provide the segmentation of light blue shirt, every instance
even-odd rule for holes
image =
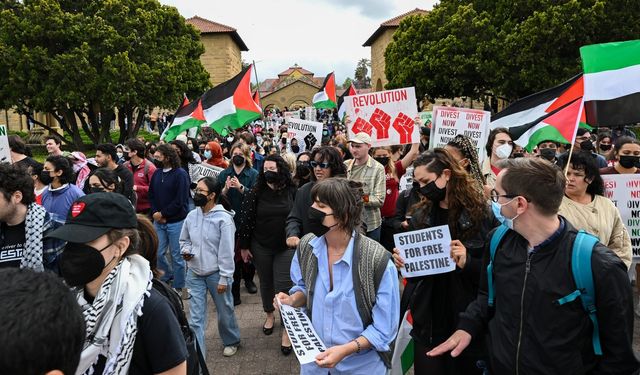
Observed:
[[[397,272],[390,260],[387,266],[378,289],[375,304],[372,311],[373,323],[364,328],[357,307],[353,288],[352,263],[354,241],[352,237],[342,258],[333,264],[333,290],[331,290],[327,246],[323,236],[310,241],[314,253],[318,260],[318,272],[315,286],[312,316],[312,325],[327,348],[347,343],[360,336],[366,337],[374,349],[363,350],[358,354],[347,356],[332,369],[320,368],[314,362],[301,366],[301,374],[340,374],[357,374],[370,375],[385,374],[387,369],[376,351],[389,351],[391,343],[397,334],[399,319],[399,290]],[[290,294],[300,291],[308,296],[296,252],[293,259],[290,272],[294,287],[290,290]]]

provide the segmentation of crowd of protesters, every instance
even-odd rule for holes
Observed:
[[[233,356],[240,348],[242,338],[235,313],[243,284],[249,294],[259,293],[265,315],[261,332],[269,336],[277,329],[277,302],[304,308],[328,350],[300,368],[303,374],[384,374],[391,365],[390,354],[405,311],[412,311],[415,374],[584,374],[634,374],[640,367],[631,347],[633,334],[632,260],[631,241],[616,206],[606,197],[602,174],[640,174],[640,141],[620,129],[591,131],[580,128],[573,146],[542,139],[530,153],[519,146],[507,128],[492,129],[481,159],[471,139],[459,134],[443,148],[428,149],[430,129],[422,126],[419,144],[375,148],[367,133],[348,135],[349,119],[340,122],[335,110],[318,111],[316,120],[324,123],[321,143],[304,152],[288,135],[284,112],[268,110],[263,119],[223,136],[204,129],[194,139],[183,135],[169,142],[149,142],[135,137],[120,145],[99,144],[92,158],[76,150],[64,150],[58,138],[50,136],[44,140],[48,155],[43,164],[33,159],[21,137],[9,136],[12,163],[0,164],[0,322],[0,339],[12,348],[0,356],[0,373],[44,374],[57,369],[66,374],[186,374],[196,356]],[[453,272],[409,278],[400,283],[398,271],[405,261],[393,242],[394,234],[445,225],[451,233],[450,254],[457,268]],[[579,229],[599,237],[592,256],[598,326],[577,302],[559,306],[556,300],[574,291],[570,254]],[[205,346],[208,294],[214,301],[222,350]],[[195,355],[181,330],[180,316],[171,303],[173,297],[189,301],[188,324],[194,332]],[[488,256],[491,239],[500,225],[509,229],[494,255]],[[200,178],[193,172],[200,163],[219,169],[218,176]],[[291,355],[294,346],[281,326],[281,355]],[[592,343],[595,329],[604,353],[596,356]],[[495,283],[495,306],[486,302]],[[166,115],[149,123],[167,126]],[[41,340],[47,347],[38,347],[31,340]]]

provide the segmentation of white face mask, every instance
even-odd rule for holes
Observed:
[[[513,146],[507,143],[500,146],[496,148],[495,152],[496,156],[500,159],[504,159],[508,158],[511,154],[513,149]]]
[[[123,153],[118,152],[117,155],[118,158],[122,158],[123,157]]]

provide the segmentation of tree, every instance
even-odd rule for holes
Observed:
[[[357,66],[354,73],[354,83],[357,89],[370,88],[371,86],[371,79],[369,76],[369,68],[371,67],[371,63],[369,59],[363,58],[357,62]]]
[[[465,96],[476,99],[488,92],[512,100],[556,85],[581,71],[579,47],[584,45],[639,38],[640,26],[635,20],[640,12],[640,2],[632,0],[444,0],[427,15],[408,17],[402,21],[385,53],[388,88],[415,86],[419,98],[426,94],[427,98]]]
[[[347,77],[344,81],[341,88],[346,89],[353,83],[353,80],[349,77]]]
[[[109,142],[110,122],[117,117],[120,130],[119,142],[136,135],[143,123],[147,108],[177,108],[184,92],[193,97],[200,95],[209,84],[208,75],[198,59],[204,51],[197,31],[186,24],[175,8],[161,5],[156,0],[88,0],[26,0],[2,6],[0,16],[0,108],[16,107],[18,111],[49,131],[55,131],[45,124],[37,122],[31,114],[35,112],[48,113],[57,120],[65,134],[61,139],[79,149],[83,148],[80,132],[82,128],[94,143]]]

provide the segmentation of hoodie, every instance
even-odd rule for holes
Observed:
[[[220,275],[219,285],[231,285],[233,281],[234,267],[235,227],[233,217],[236,213],[227,210],[221,205],[216,205],[213,209],[205,214],[199,206],[187,215],[183,225],[179,241],[182,254],[193,254],[192,260],[187,261],[189,269],[199,276],[207,276],[219,271]]]

